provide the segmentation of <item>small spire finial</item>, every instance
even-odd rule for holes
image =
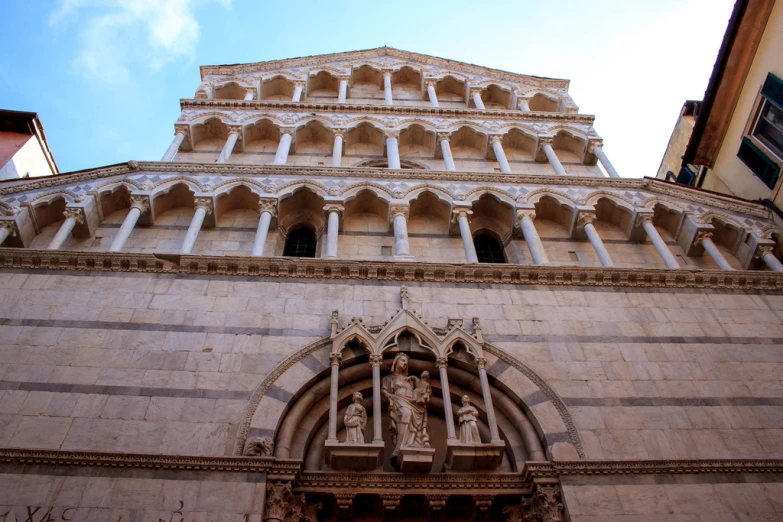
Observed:
[[[401,296],[401,303],[403,311],[408,309],[408,290],[406,286],[401,286],[400,290]]]

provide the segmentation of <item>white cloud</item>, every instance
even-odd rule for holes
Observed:
[[[78,25],[79,50],[74,59],[74,66],[85,75],[113,83],[124,83],[130,78],[130,66],[142,64],[155,70],[174,60],[189,60],[194,56],[200,33],[199,24],[194,14],[195,0],[60,0],[59,7],[50,14],[50,25],[55,26]],[[225,6],[229,5],[232,0],[213,0]],[[211,0],[200,0],[199,5]]]

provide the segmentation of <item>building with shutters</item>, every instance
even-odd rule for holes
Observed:
[[[779,233],[769,207],[656,179],[620,178],[607,157],[590,115],[582,114],[568,93],[569,81],[507,72],[385,47],[376,49],[247,64],[203,67],[194,96],[182,100],[173,140],[161,161],[135,161],[42,179],[0,183],[0,519],[283,522],[352,520],[547,521],[732,518],[781,517],[783,434],[783,300]]]

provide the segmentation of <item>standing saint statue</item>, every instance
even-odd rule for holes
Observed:
[[[463,406],[457,411],[459,426],[459,438],[461,442],[469,444],[481,444],[477,421],[479,413],[476,407],[471,404],[468,395],[462,395],[462,402]]]
[[[401,448],[407,446],[425,448],[430,447],[427,431],[427,405],[431,396],[431,387],[429,383],[429,373],[422,375],[423,379],[408,375],[409,357],[401,352],[393,360],[390,374],[384,377],[381,390],[383,399],[389,402],[390,424],[390,430],[393,436],[394,449],[392,453],[393,458],[398,456]]]
[[[366,410],[362,404],[363,396],[361,392],[355,392],[352,397],[353,403],[347,409],[344,417],[344,421],[346,429],[346,438],[345,443],[352,444],[365,444],[364,436],[367,420],[367,415]]]

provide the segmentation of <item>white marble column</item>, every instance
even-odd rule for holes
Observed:
[[[477,358],[476,360],[483,398],[484,399],[488,425],[492,442],[497,442],[501,441],[499,434],[491,393],[491,389],[488,382],[487,372],[485,368],[486,364],[486,358]]]
[[[325,256],[327,258],[335,258],[338,254],[338,239],[340,214],[344,210],[342,206],[334,204],[332,205],[327,205],[324,209],[327,213],[327,240]]]
[[[82,209],[78,208],[66,208],[64,212],[65,220],[48,246],[46,250],[58,250],[68,238],[76,224],[80,224],[84,223],[84,214]]]
[[[450,394],[447,371],[448,361],[447,357],[439,357],[436,362],[439,372],[441,384],[442,394],[446,424],[447,438],[451,440],[457,439],[456,431],[454,422],[453,411]]]
[[[593,224],[593,222],[597,217],[593,214],[583,214],[579,216],[578,226],[582,226],[603,267],[613,267],[614,265],[610,255]]]
[[[407,220],[410,208],[408,204],[392,204],[390,207],[390,213],[392,217],[395,241],[395,257],[406,256],[410,256],[410,252],[407,225]]]
[[[470,95],[477,109],[481,110],[485,110],[485,106],[481,97],[481,89],[470,89]]]
[[[340,167],[341,165],[343,149],[343,145],[345,130],[342,129],[334,131],[334,138],[332,158],[331,165],[333,167]]]
[[[264,254],[264,249],[272,217],[276,214],[277,208],[277,201],[270,199],[259,199],[258,206],[260,215],[256,233],[251,253],[251,257],[262,257]]]
[[[664,261],[667,267],[671,269],[679,269],[680,266],[676,259],[669,249],[665,242],[656,229],[652,221],[652,216],[648,215],[643,215],[638,217],[645,231],[661,257]]]
[[[438,133],[437,138],[440,144],[445,166],[445,171],[456,171],[456,168],[450,147],[450,133]]]
[[[244,98],[244,101],[250,101],[254,99],[256,89],[254,88],[247,88],[246,90],[246,94]]]
[[[399,131],[388,131],[385,133],[386,139],[386,143],[388,166],[389,169],[401,169],[400,161],[398,139],[399,135]]]
[[[383,441],[382,424],[382,415],[381,402],[382,397],[381,390],[381,380],[380,369],[383,359],[382,355],[373,354],[369,356],[372,369],[373,403],[373,442],[379,441]]]
[[[430,103],[432,107],[439,107],[436,90],[436,85],[434,81],[426,81],[426,87]]]
[[[550,264],[544,248],[533,221],[535,218],[535,210],[518,210],[517,215],[524,238],[533,260],[534,264],[539,265],[543,265]]]
[[[138,196],[130,195],[130,209],[110,247],[108,252],[120,252],[134,229],[140,216],[145,212],[149,210],[150,201],[148,196]]]
[[[339,380],[339,369],[342,357],[341,353],[330,353],[331,370],[329,412],[327,442],[337,442],[337,414],[338,402]]]
[[[239,137],[239,129],[230,129],[228,137],[220,154],[217,160],[217,163],[227,163],[232,153],[237,141]]]
[[[338,89],[338,103],[346,103],[347,93],[348,82],[348,78],[342,77],[338,78],[338,82],[339,80]]]
[[[491,135],[490,139],[495,155],[500,167],[501,172],[506,173],[511,173],[511,169],[502,146],[502,136],[498,135]]]
[[[195,211],[181,248],[180,253],[183,254],[190,254],[193,248],[206,216],[212,212],[212,204],[210,199],[206,198],[196,198],[195,203]]]
[[[170,145],[163,156],[160,162],[170,162],[174,159],[178,152],[180,147],[186,136],[185,131],[178,131]]]
[[[384,97],[386,105],[393,105],[392,79],[392,73],[388,71],[383,73],[384,91]]]
[[[523,98],[518,100],[519,111],[520,110],[524,112],[530,112],[529,103],[529,99]]]
[[[704,231],[700,231],[697,235],[695,243],[698,245],[700,243],[704,249],[714,261],[721,270],[734,270],[733,268],[725,258],[711,239],[712,235],[712,232]]]
[[[288,129],[284,130],[281,130],[281,135],[279,143],[273,163],[275,165],[285,165],[287,161],[292,141],[293,129]]]
[[[0,247],[8,237],[15,236],[17,235],[17,227],[15,222],[8,220],[0,221]]]
[[[601,145],[596,145],[592,147],[592,152],[597,158],[603,166],[606,171],[610,177],[615,178],[621,178],[611,163],[608,159]]]
[[[467,263],[478,263],[477,256],[469,223],[469,215],[472,215],[472,211],[465,209],[455,209],[453,212],[459,228]]]
[[[772,271],[779,272],[783,272],[783,263],[781,263],[773,253],[773,246],[769,245],[763,245],[759,247],[756,257],[762,260]]]
[[[552,146],[552,140],[546,140],[542,142],[542,147],[547,158],[549,162],[554,169],[556,174],[563,176],[567,175],[565,170],[555,152]]]
[[[302,95],[304,87],[304,83],[302,82],[294,82],[294,90],[292,98],[292,102],[300,102],[301,100]]]

